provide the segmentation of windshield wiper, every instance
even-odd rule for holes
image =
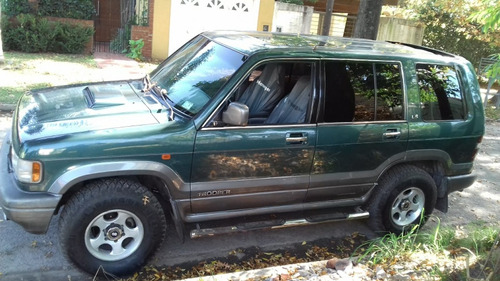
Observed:
[[[149,92],[152,88],[156,86],[157,83],[156,82],[152,82],[148,73],[143,79],[143,82],[144,86],[142,90],[142,92]]]
[[[166,99],[170,100],[166,89],[162,89],[158,86],[156,82],[151,81],[149,74],[148,74],[143,78],[143,82],[144,86],[142,90],[142,92],[150,92],[152,89],[157,95],[157,92],[153,89],[157,88],[158,91],[159,89],[159,95],[163,100],[165,104],[169,107],[170,111],[169,120],[172,121],[174,120],[174,109]]]

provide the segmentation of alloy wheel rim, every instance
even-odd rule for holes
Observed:
[[[144,228],[140,219],[134,214],[128,211],[120,209],[115,209],[101,213],[92,220],[87,227],[85,233],[85,245],[88,251],[95,257],[101,260],[108,261],[115,261],[123,259],[134,253],[139,247],[144,237]]]
[[[425,204],[425,195],[423,191],[419,188],[415,187],[410,187],[401,192],[394,200],[391,207],[391,218],[394,224],[402,227],[407,226],[413,222],[420,217],[423,211]]]

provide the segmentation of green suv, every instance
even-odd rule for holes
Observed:
[[[461,57],[423,47],[385,42],[315,36],[265,33],[209,32],[195,37],[162,63],[150,74],[139,80],[107,82],[56,87],[28,92],[20,100],[14,114],[12,127],[1,147],[0,204],[6,218],[16,222],[32,233],[46,233],[51,218],[59,213],[60,241],[65,255],[81,269],[94,273],[100,266],[113,274],[127,274],[137,270],[162,242],[166,234],[167,217],[171,218],[179,235],[195,237],[239,230],[369,217],[368,223],[375,231],[400,233],[425,219],[435,208],[447,212],[449,192],[465,189],[474,182],[473,162],[484,133],[484,116],[478,83],[472,65]]]

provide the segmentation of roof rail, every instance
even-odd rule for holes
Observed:
[[[434,54],[451,57],[456,57],[456,55],[444,51],[438,50],[428,47],[418,45],[409,43],[405,43],[392,41],[386,41],[393,44],[402,45],[410,47],[417,49],[424,50],[430,52]]]

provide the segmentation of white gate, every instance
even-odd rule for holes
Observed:
[[[203,31],[216,30],[240,30],[253,31],[257,30],[260,0],[172,0],[169,45],[169,54],[171,54],[187,41]]]

